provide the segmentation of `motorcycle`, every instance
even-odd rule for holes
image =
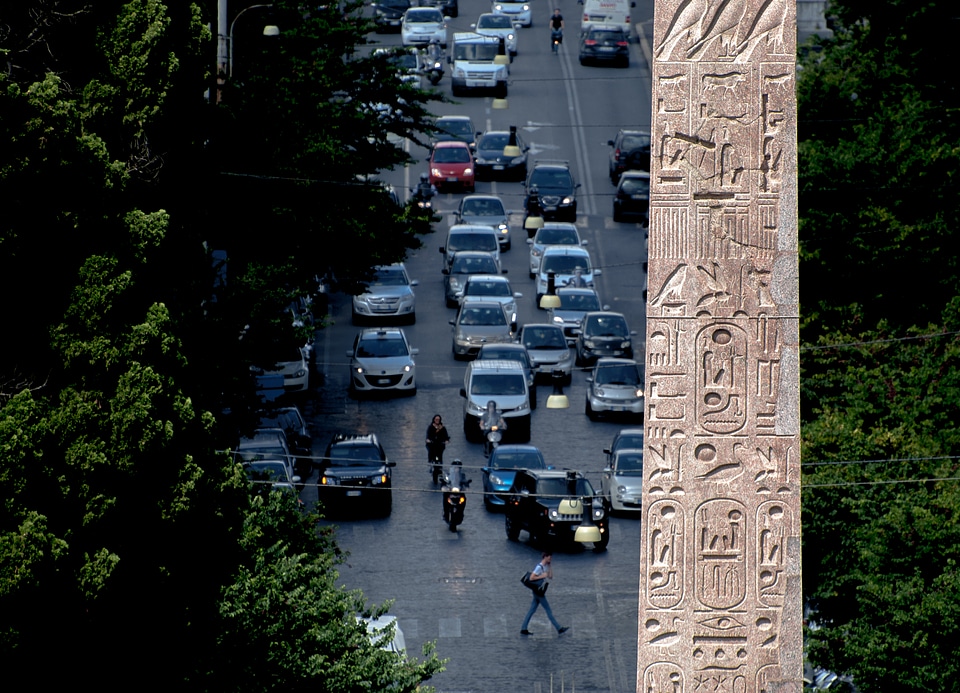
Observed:
[[[442,454],[445,447],[444,443],[432,445],[427,445],[428,455],[428,462],[432,476],[432,481],[435,486],[443,476],[442,461]]]
[[[444,73],[444,53],[441,47],[437,44],[432,44],[425,50],[423,72],[431,84],[435,87],[441,81]]]
[[[412,194],[412,200],[420,209],[432,210],[432,199],[435,194],[433,191],[425,188],[418,187],[411,190]]]
[[[488,458],[492,453],[492,451],[498,447],[500,442],[502,439],[502,432],[499,426],[494,425],[485,430],[484,455]]]
[[[551,33],[552,51],[556,54],[563,39],[563,34],[562,29],[556,28],[558,29],[552,29]]]
[[[465,490],[472,481],[463,477],[462,468],[458,460],[453,463],[448,474],[444,479],[443,508],[444,521],[447,522],[451,532],[456,532],[459,525],[463,523],[466,499]]]
[[[439,84],[442,79],[444,72],[443,65],[440,60],[435,60],[431,65],[426,68],[425,74],[431,85],[435,86]]]

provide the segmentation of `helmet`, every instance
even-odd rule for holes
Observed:
[[[461,460],[457,459],[453,459],[455,460],[452,460],[451,465],[455,465],[462,466],[462,464]]]
[[[492,413],[496,411],[497,406],[495,400],[491,400],[487,402],[486,408],[488,412]]]
[[[420,181],[423,183],[427,183],[430,176],[426,173],[421,173],[420,176]]]

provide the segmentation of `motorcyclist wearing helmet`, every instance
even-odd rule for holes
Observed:
[[[453,489],[462,490],[465,485],[463,478],[462,462],[458,459],[453,459],[449,469],[443,478],[442,493],[443,518],[445,522],[449,522],[449,505],[447,501]]]
[[[497,426],[498,430],[506,430],[507,425],[495,401],[491,400],[487,403],[484,413],[480,416],[479,424],[484,433],[490,430],[493,426]]]
[[[428,174],[425,172],[420,174],[420,181],[414,193],[416,200],[424,202],[429,202],[437,193],[436,187],[430,183]]]

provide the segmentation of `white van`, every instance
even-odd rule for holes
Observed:
[[[634,0],[583,0],[583,11],[581,23],[581,33],[595,25],[603,25],[620,26],[627,32],[628,36],[632,35],[631,10],[635,5]]]

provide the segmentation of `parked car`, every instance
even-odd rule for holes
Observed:
[[[543,470],[548,468],[542,453],[536,446],[528,444],[522,445],[502,445],[492,451],[486,464],[482,469],[483,494],[484,504],[488,510],[504,507],[505,502],[501,494],[508,492],[512,486],[518,470],[523,469]]]
[[[497,344],[483,344],[475,357],[477,361],[492,360],[500,360],[515,361],[521,365],[526,376],[528,386],[530,405],[531,410],[536,409],[537,401],[536,371],[529,353],[524,345],[517,343],[501,343]]]
[[[638,511],[642,510],[643,450],[639,449],[621,448],[616,452],[603,470],[601,476],[601,492],[612,514],[616,512]]]
[[[440,10],[444,16],[454,18],[458,17],[458,0],[418,0],[421,7],[434,7]]]
[[[259,379],[274,376],[278,379],[282,377],[283,391],[288,394],[298,393],[306,391],[309,385],[309,350],[307,346],[299,347],[291,345],[277,355],[277,360],[271,363],[250,366],[251,375]]]
[[[515,23],[519,24],[524,27],[528,27],[532,26],[532,17],[531,0],[495,0],[492,4],[492,12],[496,14],[502,14],[507,16]]]
[[[629,170],[635,170],[650,171],[650,158],[651,136],[649,131],[637,129],[621,129],[614,139],[607,141],[611,148],[609,160],[609,176],[612,183],[616,184],[624,171]]]
[[[447,22],[439,9],[428,7],[411,7],[404,14],[401,24],[401,42],[403,46],[424,46],[436,40],[445,49],[447,45]]]
[[[511,249],[511,230],[509,224],[509,213],[505,208],[500,198],[495,195],[479,194],[473,194],[461,198],[456,213],[456,224],[477,224],[488,225],[496,229],[501,251],[505,251]]]
[[[494,343],[512,342],[517,328],[515,317],[506,315],[501,304],[495,301],[472,301],[460,308],[456,318],[449,323],[453,326],[452,352],[456,360],[474,357],[484,343]]]
[[[542,228],[538,229],[533,237],[526,240],[530,248],[530,270],[529,275],[532,280],[539,271],[543,251],[549,246],[558,245],[569,245],[574,246],[587,245],[588,241],[581,240],[579,233],[575,224],[568,222],[545,222]]]
[[[606,454],[606,462],[608,467],[612,459],[613,454],[618,450],[630,448],[643,450],[644,446],[644,438],[645,432],[644,428],[639,427],[635,428],[625,428],[620,430],[615,436],[610,446],[602,451]]]
[[[585,314],[580,329],[576,344],[576,366],[591,366],[599,357],[615,357],[633,359],[633,345],[632,338],[636,333],[628,328],[625,316],[620,313],[605,311],[598,311]]]
[[[613,221],[618,222],[624,221],[625,217],[633,217],[643,223],[647,223],[649,213],[650,177],[648,172],[628,170],[623,173],[618,182],[613,202]]]
[[[548,308],[548,322],[557,325],[563,329],[564,336],[569,346],[575,346],[583,316],[588,312],[604,310],[608,310],[610,306],[602,306],[598,295],[595,289],[564,286],[557,289],[555,295],[559,298],[560,304],[557,308]]]
[[[554,220],[575,222],[577,211],[576,191],[580,186],[573,178],[568,161],[544,161],[536,161],[525,182],[525,195],[524,208],[528,210],[531,191],[535,186],[538,194],[542,218],[546,221]]]
[[[382,322],[388,319],[397,319],[413,324],[416,320],[416,298],[412,288],[418,285],[418,281],[410,279],[403,262],[376,267],[374,276],[364,292],[353,297],[352,317],[354,325],[371,320]]]
[[[574,359],[565,339],[562,328],[556,325],[532,323],[523,325],[518,336],[518,341],[526,347],[537,373],[541,380],[550,380],[554,371],[562,372],[565,384],[571,382]]]
[[[258,428],[278,428],[283,430],[289,450],[294,459],[293,463],[294,473],[304,479],[308,477],[312,468],[312,438],[302,413],[297,406],[288,406],[265,411],[260,414]]]
[[[277,459],[263,459],[243,463],[243,470],[249,480],[254,486],[254,491],[259,492],[265,489],[274,490],[290,495],[302,508],[302,503],[299,498],[297,489],[302,487],[300,477],[293,474],[291,469],[284,461]]]
[[[462,142],[456,141],[439,142],[435,144],[432,150],[429,162],[429,182],[439,190],[452,188],[461,189],[467,192],[473,192],[475,188],[475,173],[472,153],[468,145]]]
[[[444,291],[446,306],[451,307],[458,306],[463,287],[466,279],[475,274],[488,275],[501,273],[499,266],[493,255],[488,252],[478,251],[458,251],[454,253],[449,269],[442,270],[444,277]]]
[[[250,436],[240,438],[233,457],[242,463],[249,477],[258,471],[263,474],[261,481],[270,480],[278,484],[289,484],[301,488],[302,477],[295,472],[293,456],[284,432],[278,428],[259,428]],[[283,467],[282,473],[277,470],[278,465]]]
[[[495,300],[501,304],[507,316],[517,316],[517,299],[522,298],[523,294],[519,292],[514,292],[509,281],[503,275],[470,275],[465,280],[459,301],[462,307],[466,301],[488,301]]]
[[[583,498],[592,499],[592,521],[600,531],[601,540],[593,545],[596,550],[601,551],[607,548],[609,540],[609,530],[607,514],[602,498],[582,473],[570,470],[520,470],[516,474],[513,484],[505,498],[505,529],[508,540],[517,541],[522,530],[529,532],[531,541],[548,548],[553,544],[570,545],[574,543],[576,531],[583,522]]]
[[[463,430],[468,441],[479,442],[483,439],[480,418],[486,410],[488,402],[493,401],[500,410],[506,425],[503,441],[529,442],[531,411],[526,375],[520,364],[514,361],[483,360],[470,362],[466,370],[460,394],[464,400],[463,415]]]
[[[565,285],[578,286],[582,288],[592,288],[594,284],[594,277],[601,275],[601,270],[593,268],[589,254],[586,249],[579,246],[547,246],[543,252],[539,270],[536,279],[536,294],[538,307],[542,296],[548,292],[549,274],[554,274],[555,289]]]
[[[609,62],[624,68],[629,67],[629,35],[625,29],[619,26],[595,25],[585,30],[580,36],[579,53],[579,61],[581,65],[593,63]]]
[[[415,356],[419,351],[411,347],[403,330],[398,328],[370,328],[362,331],[356,335],[352,348],[345,352],[349,362],[350,377],[349,388],[352,395],[393,392],[412,395],[417,393]]]
[[[622,413],[632,415],[642,420],[644,416],[644,372],[637,362],[631,359],[611,358],[604,357],[597,360],[587,380],[588,384],[585,405],[585,414],[592,420],[596,420],[600,415]]]
[[[475,32],[482,35],[494,36],[504,40],[506,50],[511,58],[517,55],[518,51],[518,36],[517,31],[510,18],[504,15],[495,13],[485,13],[480,15],[474,27]]]
[[[411,7],[410,0],[378,0],[372,5],[374,12],[374,22],[377,33],[389,31],[400,31],[404,13]]]
[[[527,162],[529,147],[519,133],[515,133],[516,145],[520,149],[521,155],[514,157],[505,156],[504,149],[509,143],[511,135],[510,131],[488,131],[477,137],[475,149],[475,165],[477,178],[483,180],[490,180],[501,176],[507,179],[524,180],[527,175]]]
[[[385,614],[375,618],[371,618],[360,616],[356,617],[357,621],[365,626],[371,642],[386,651],[394,653],[401,660],[406,660],[406,653],[405,636],[398,623],[396,616]]]
[[[439,117],[434,124],[437,130],[432,137],[434,143],[445,141],[459,141],[463,142],[469,146],[475,143],[476,132],[471,119],[467,116],[453,115]]]
[[[388,460],[386,453],[375,434],[348,434],[338,433],[333,436],[320,462],[318,494],[318,501],[324,509],[334,511],[355,504],[372,505],[384,515],[389,515],[392,508],[392,469],[397,463]]]

